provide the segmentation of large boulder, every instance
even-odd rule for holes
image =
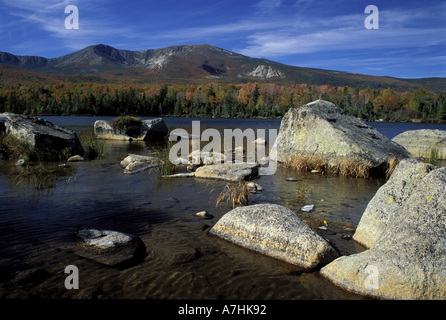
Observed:
[[[237,182],[237,181],[250,180],[258,177],[259,173],[259,169],[260,165],[257,163],[253,164],[243,163],[220,163],[222,164],[208,165],[197,168],[195,172],[195,177],[198,178],[213,179],[230,181]]]
[[[342,160],[351,159],[368,168],[371,175],[379,175],[384,174],[389,160],[394,157],[401,159],[412,157],[410,153],[401,146],[389,139],[361,120],[350,115],[330,102],[318,100],[298,108],[292,108],[285,115],[282,120],[278,136],[275,143],[271,157],[282,162],[295,155],[312,156],[320,156],[331,168]]]
[[[97,120],[94,125],[94,131],[98,138],[111,140],[134,141],[144,141],[164,139],[168,133],[168,129],[163,119],[161,118],[154,118],[156,119],[145,120],[141,120],[131,124],[122,128],[118,128],[113,125],[113,121]]]
[[[390,217],[386,227],[371,248],[358,254],[340,257],[321,269],[321,274],[336,284],[348,290],[374,297],[389,299],[424,299],[429,300],[438,299],[442,300],[446,299],[446,194],[446,167],[433,169],[422,178],[417,180],[411,191],[407,196],[400,209],[395,211],[392,217]]]
[[[439,159],[446,159],[446,130],[438,130],[422,129],[420,130],[412,130],[404,132],[396,136],[392,140],[406,148],[410,153],[416,157],[426,157],[428,158],[434,155]]]
[[[368,204],[363,214],[353,237],[353,239],[364,246],[369,248],[379,239],[391,220],[398,216],[404,205],[422,179],[433,170],[436,168],[432,165],[420,162],[414,159],[404,159],[397,165],[388,181],[377,191],[375,195]]]
[[[259,204],[248,206],[235,208],[224,215],[211,229],[210,233],[243,247],[263,254],[301,267],[307,269],[312,269],[328,263],[339,256],[331,245],[324,239],[312,230],[307,224],[288,208],[275,204]]]
[[[39,118],[9,113],[2,113],[0,116],[0,133],[13,136],[17,139],[27,144],[31,147],[33,154],[43,160],[60,160],[61,156],[76,155],[84,155],[84,150],[75,131],[56,125],[48,121]]]

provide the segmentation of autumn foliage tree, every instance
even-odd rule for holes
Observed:
[[[389,88],[379,89],[324,85],[319,86],[304,84],[280,85],[272,83],[245,83],[237,84],[209,83],[201,85],[190,84],[178,85],[145,85],[82,83],[66,83],[58,84],[14,85],[0,87],[0,112],[10,112],[34,115],[79,115],[102,116],[134,115],[141,116],[203,116],[226,117],[279,117],[284,115],[289,108],[298,107],[318,99],[323,99],[331,102],[353,115],[368,120],[382,119],[394,121],[404,121],[412,119],[437,120],[446,120],[446,95],[434,93],[422,88],[412,91],[399,92]]]

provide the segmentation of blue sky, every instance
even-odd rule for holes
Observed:
[[[142,50],[184,44],[208,44],[253,57],[264,58],[290,65],[345,71],[365,74],[406,78],[433,77],[446,77],[446,0],[395,0],[357,0],[351,1],[317,0],[228,0],[224,1],[194,0],[129,0],[125,1],[107,0],[0,0],[0,50],[19,55],[35,55],[52,58],[61,56],[94,44],[106,44],[119,49]],[[79,29],[66,29],[64,23],[69,14],[64,13],[67,5],[75,5],[79,11]],[[379,29],[367,29],[363,23],[370,14],[364,12],[367,5],[375,5],[379,11]]]

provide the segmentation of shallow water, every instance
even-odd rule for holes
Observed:
[[[362,298],[335,287],[320,277],[317,272],[302,272],[291,266],[232,245],[209,235],[208,231],[229,208],[224,205],[216,206],[216,199],[227,182],[189,178],[173,179],[161,179],[155,169],[134,175],[124,175],[119,162],[129,154],[157,155],[153,145],[145,142],[108,142],[105,157],[96,160],[70,164],[69,168],[60,168],[56,162],[45,165],[54,170],[58,177],[55,188],[36,190],[32,185],[10,173],[14,165],[7,162],[0,162],[0,298],[66,298],[173,299],[356,299]],[[342,239],[342,235],[352,235],[368,202],[383,183],[382,179],[365,180],[298,172],[279,167],[275,175],[261,177],[255,181],[263,187],[263,191],[250,195],[250,204],[265,203],[277,203],[288,207],[315,228],[325,221],[336,234],[322,234],[333,242],[341,254],[350,254],[364,250],[352,241]],[[109,229],[138,235],[144,241],[149,255],[143,262],[125,269],[111,268],[75,255],[72,249],[76,240],[74,233],[81,228]],[[199,119],[203,129],[213,127],[219,130],[226,128],[279,128],[281,120],[235,119]],[[195,260],[176,264],[165,259],[158,252],[164,248],[194,248],[199,254]],[[95,119],[87,117],[48,117],[49,121],[78,130],[91,130]],[[64,286],[66,265],[75,265],[79,268],[80,290],[67,290]],[[190,130],[191,118],[165,118],[169,129],[178,128]],[[204,209],[214,217],[203,221],[194,214]],[[307,204],[315,204],[315,209],[308,214],[299,209]],[[381,128],[390,136],[396,133],[389,125]],[[299,191],[305,190],[305,197],[299,197]],[[398,126],[398,130],[406,131],[407,127]],[[291,176],[298,181],[286,181]]]

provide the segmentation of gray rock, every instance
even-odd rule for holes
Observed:
[[[128,156],[123,160],[120,163],[124,168],[123,172],[126,174],[135,174],[146,170],[150,168],[155,167],[159,165],[159,162],[157,158],[148,156],[144,156],[132,154]]]
[[[273,147],[271,158],[282,162],[294,154],[322,156],[328,164],[334,164],[341,159],[353,159],[369,168],[371,175],[381,175],[385,173],[387,163],[394,157],[401,159],[413,157],[410,153],[401,146],[384,136],[361,120],[348,114],[330,102],[318,100],[298,108],[292,108],[285,115],[282,120],[278,136]]]
[[[83,240],[75,246],[75,253],[80,256],[84,257],[109,266],[120,266],[137,262],[141,260],[146,256],[145,245],[138,237],[120,232],[108,230],[87,229],[83,229],[77,232],[77,236]]]
[[[195,174],[195,178],[202,178],[222,180],[231,181],[235,181],[250,180],[256,178],[259,174],[259,169],[260,165],[258,163],[254,164],[240,163],[222,163],[224,164],[209,165],[203,166],[196,169]]]
[[[86,160],[81,156],[79,155],[74,155],[76,156],[73,156],[67,159],[67,162],[81,162]]]
[[[421,130],[412,130],[404,132],[396,136],[392,140],[406,148],[410,153],[416,157],[429,157],[431,153],[436,151],[438,159],[446,159],[446,130],[437,130],[423,129]]]
[[[430,172],[436,168],[434,166],[420,162],[414,159],[405,159],[398,164],[388,181],[377,191],[375,195],[368,204],[363,214],[353,237],[354,240],[367,247],[371,247],[380,237],[383,232],[387,227],[389,222],[398,215],[401,209],[419,182]]]
[[[132,141],[140,141],[157,140],[164,139],[168,133],[168,129],[163,119],[161,118],[155,118],[157,119],[146,120],[142,120],[140,125],[136,126],[130,126],[126,128],[121,131],[114,129],[109,121],[101,120],[97,120],[94,125],[94,131],[98,138],[105,139],[115,140]]]
[[[274,204],[260,204],[236,208],[225,214],[211,229],[210,233],[246,248],[263,254],[301,267],[307,269],[311,269],[328,263],[338,257],[336,251],[320,236],[313,231],[307,224],[288,208]]]
[[[0,131],[13,136],[19,140],[28,144],[34,152],[39,154],[40,158],[44,160],[60,160],[60,157],[64,154],[79,155],[83,155],[84,151],[76,133],[72,130],[55,125],[48,121],[38,118],[8,113],[2,113],[0,116]]]
[[[336,284],[348,290],[370,296],[388,299],[411,299],[442,300],[446,299],[446,231],[446,168],[442,167],[431,171],[423,178],[417,182],[411,193],[407,197],[400,210],[396,211],[379,238],[371,248],[358,254],[342,257],[338,259],[321,269],[321,274]]]

